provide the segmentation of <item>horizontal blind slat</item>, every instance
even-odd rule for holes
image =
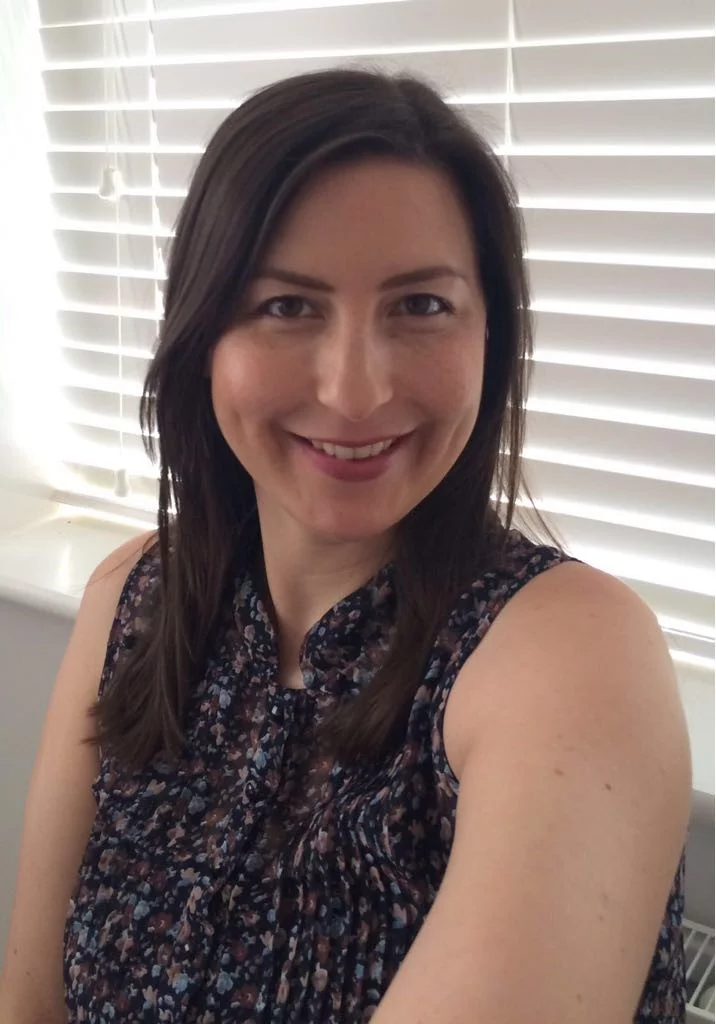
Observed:
[[[79,349],[65,348],[62,353],[64,365],[70,373],[87,374],[103,378],[108,381],[116,388],[119,383],[119,360],[117,355],[103,352],[89,351]],[[123,347],[122,366],[122,374],[125,388],[133,385],[138,391],[142,388],[148,365],[148,359],[144,356],[139,356],[125,353]]]
[[[53,233],[59,263],[114,268],[116,257],[116,235],[109,230],[100,231],[78,230],[63,228],[56,228]],[[127,234],[121,233],[119,237],[119,262],[121,267],[133,267],[139,270],[148,272],[154,269],[154,250],[151,234]]]
[[[150,98],[150,83],[151,77],[149,67],[124,67],[118,70],[106,69],[100,67],[63,70],[44,70],[42,74],[47,104],[74,104],[86,102],[88,97],[94,97],[96,101],[101,101],[105,94],[105,84],[109,97],[133,103],[147,103]]]
[[[149,145],[151,141],[151,111],[124,110],[108,111],[45,111],[45,122],[49,142],[52,146],[93,145],[106,146],[111,151],[115,145],[132,144]]]
[[[710,663],[712,674],[716,664],[714,641],[712,637],[693,635],[691,633],[685,634],[678,630],[670,628],[665,624],[662,628],[666,639],[675,653],[677,660],[682,655],[689,659],[693,658],[705,663]],[[704,663],[704,668],[708,667]]]
[[[301,0],[297,3],[293,0],[233,0],[212,0],[211,9],[215,16],[232,11],[236,13],[251,9],[275,9],[280,10],[294,6],[319,9],[334,6],[348,7],[363,4],[384,5],[389,17],[391,9],[389,5],[395,2],[401,3],[412,2],[412,0],[337,0]],[[196,12],[198,7],[196,0],[153,0],[156,10],[161,17],[183,17]]]
[[[158,472],[146,455],[141,437],[134,433],[123,433],[121,448],[109,431],[83,424],[70,424],[70,441],[66,455],[66,462],[85,462],[90,465],[114,469],[125,468],[134,476],[145,476],[148,480],[157,478]]]
[[[120,415],[120,407],[117,394],[110,390],[102,390],[96,387],[92,388],[88,386],[67,384],[62,387],[62,396],[70,410],[69,415],[76,413],[82,416],[91,417],[115,418]],[[123,418],[134,423],[139,423],[139,395],[124,395],[123,400]]]
[[[116,207],[101,198],[96,190],[92,193],[71,193],[55,192],[52,196],[52,208],[59,221],[81,222],[88,225],[105,224],[110,225],[113,232],[116,213]],[[121,224],[135,224],[150,227],[152,223],[152,197],[126,194],[119,199],[119,219]]]
[[[671,85],[682,88],[690,86],[705,86],[714,89],[714,38],[703,37],[691,39],[673,39],[612,42],[608,40],[576,46],[519,46],[513,50],[514,89],[517,95],[525,93],[617,90],[630,88],[655,89]]]
[[[642,414],[657,421],[667,409],[669,416],[682,418],[687,422],[691,417],[712,423],[714,414],[714,384],[707,380],[670,377],[642,372],[622,372],[618,370],[535,362],[530,394],[533,400],[543,406],[567,401],[570,405],[593,406],[603,411],[606,418],[612,409],[616,416],[621,409],[627,409],[633,414]]]
[[[706,638],[712,637],[714,628],[713,615],[713,602],[710,596],[643,581],[628,579],[629,583],[651,607],[660,619],[679,623],[693,632]]]
[[[606,37],[623,33],[660,32],[664,33],[686,31],[690,29],[714,31],[714,9],[710,0],[681,0],[678,5],[669,0],[652,0],[647,4],[640,0],[622,0],[618,3],[594,4],[592,0],[571,0],[568,5],[561,0],[515,0],[515,28],[518,39],[581,39],[592,36]]]
[[[653,322],[582,315],[569,315],[541,312],[535,315],[536,348],[559,352],[579,352],[602,355],[606,358],[620,356],[636,360],[643,360],[645,365],[651,361],[693,364],[704,367],[713,367],[713,329],[704,325]]]
[[[549,506],[559,503],[568,503],[577,493],[580,503],[593,509],[595,518],[601,518],[600,510],[609,509],[640,518],[642,523],[663,523],[666,530],[714,542],[714,493],[712,488],[696,486],[596,470],[577,466],[527,458],[525,462],[525,475],[533,497]]]
[[[663,143],[672,146],[679,144],[714,144],[714,103],[712,99],[651,100],[575,102],[571,103],[511,103],[512,139],[516,145],[563,144],[613,145],[622,143],[628,145],[637,140],[642,145]]]
[[[570,464],[595,460],[606,463],[618,463],[636,473],[660,474],[669,479],[700,478],[713,484],[714,464],[714,437],[708,435],[630,423],[626,424],[591,420],[575,415],[562,415],[529,408],[526,419],[525,454],[539,453],[543,458],[570,460]]]
[[[292,5],[292,0],[262,0],[212,0],[207,12],[201,0],[153,0],[152,6],[154,17],[185,17],[191,14],[204,13],[208,16],[253,8],[261,9],[271,7],[278,9]],[[74,22],[75,27],[89,23],[103,22],[107,20],[106,8],[98,8],[97,0],[39,0],[40,21],[44,25],[61,25]],[[147,0],[122,0],[120,11],[122,20],[147,20],[148,12]],[[305,6],[348,5],[358,3],[391,3],[395,0],[306,0]]]
[[[115,317],[93,313],[58,310],[58,323],[61,339],[102,347],[110,348],[117,344],[118,326]],[[129,317],[123,317],[121,327],[123,342],[132,349],[144,350],[148,357],[156,339],[156,325],[154,320]]]
[[[699,256],[713,258],[716,241],[713,216],[705,213],[688,214],[669,212],[664,213],[589,211],[550,209],[526,209],[523,213],[529,250],[551,250],[615,254],[654,253],[680,257]],[[181,204],[181,199],[161,200],[162,219],[170,224]]]
[[[98,7],[97,0],[38,0],[38,9],[42,25],[61,24],[68,22],[80,22],[96,20],[98,15],[102,13],[103,9]],[[135,15],[140,16],[146,14],[147,9],[146,0],[122,0],[122,6],[125,14],[129,16]]]
[[[81,274],[60,272],[57,276],[61,296],[63,300],[69,303],[86,303],[93,306],[109,306],[122,305],[138,310],[143,310],[150,314],[155,310],[155,281],[139,278],[123,277],[117,278],[95,274]]]
[[[112,60],[123,55],[149,58],[151,34],[149,21],[126,21],[102,24],[86,24],[79,29],[75,26],[46,27],[41,29],[41,40],[45,61],[49,63],[63,63]]]
[[[510,158],[510,169],[521,197],[525,199],[551,199],[554,206],[559,206],[559,200],[578,198],[650,199],[665,202],[673,200],[699,200],[714,203],[713,159],[708,157],[670,155],[652,156],[625,156],[615,155],[593,156],[516,155]],[[172,160],[178,158],[164,157],[159,160]]]
[[[569,545],[580,548],[585,559],[616,575],[627,575],[631,578],[710,596],[713,600],[714,584],[712,571],[703,567],[713,565],[714,543],[641,528],[635,525],[595,520],[586,509],[581,510],[572,502],[572,507],[567,511],[557,507],[547,509],[549,518]]]
[[[102,172],[108,161],[106,153],[50,152],[47,157],[51,176],[56,188],[69,187],[82,187],[89,190],[98,190]],[[120,172],[124,185],[130,189],[140,188],[149,191],[152,186],[152,156],[148,153],[120,153],[116,155],[112,154],[111,162]],[[186,189],[190,171],[197,157],[181,155],[178,159],[183,161],[181,183]],[[171,161],[177,157],[164,157]]]
[[[648,305],[654,308],[665,307],[702,309],[706,312],[713,309],[714,277],[712,270],[687,269],[676,267],[652,267],[531,260],[529,267],[534,300],[547,302],[558,301]]]

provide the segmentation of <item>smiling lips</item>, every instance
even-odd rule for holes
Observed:
[[[334,457],[345,459],[363,459],[377,456],[391,447],[397,439],[393,438],[387,440],[360,446],[346,446],[334,443],[311,440],[311,445],[316,449]]]
[[[312,438],[294,435],[300,440],[315,450],[336,458],[347,460],[361,460],[375,457],[389,450],[396,442],[408,436],[404,433],[379,439],[348,443],[344,441]]]

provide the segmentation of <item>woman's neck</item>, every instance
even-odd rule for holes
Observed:
[[[385,540],[369,545],[311,544],[291,547],[279,539],[272,545],[273,538],[263,530],[256,568],[256,577],[260,594],[277,636],[281,660],[280,675],[287,680],[298,680],[300,650],[307,633],[332,607],[372,578],[389,559],[390,552]]]

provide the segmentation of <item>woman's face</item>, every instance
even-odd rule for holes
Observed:
[[[245,296],[236,324],[219,339],[210,361],[213,408],[224,438],[254,480],[260,518],[299,527],[330,541],[390,538],[393,527],[440,483],[463,451],[476,421],[482,391],[486,313],[468,222],[447,175],[383,158],[367,158],[358,163],[322,171],[296,197]],[[357,460],[354,448],[398,438],[386,452]],[[320,441],[343,446],[325,453],[313,446]]]

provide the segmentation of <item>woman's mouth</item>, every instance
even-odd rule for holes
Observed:
[[[348,445],[335,442],[329,442],[307,439],[314,448],[336,458],[347,461],[356,460],[362,460],[374,457],[391,448],[399,438],[393,437],[380,441],[355,445]]]
[[[349,482],[363,482],[375,479],[384,474],[394,463],[397,455],[403,451],[412,433],[389,438],[366,445],[354,446],[340,445],[332,442],[318,441],[293,435],[304,457],[308,459],[312,466],[331,478]]]

